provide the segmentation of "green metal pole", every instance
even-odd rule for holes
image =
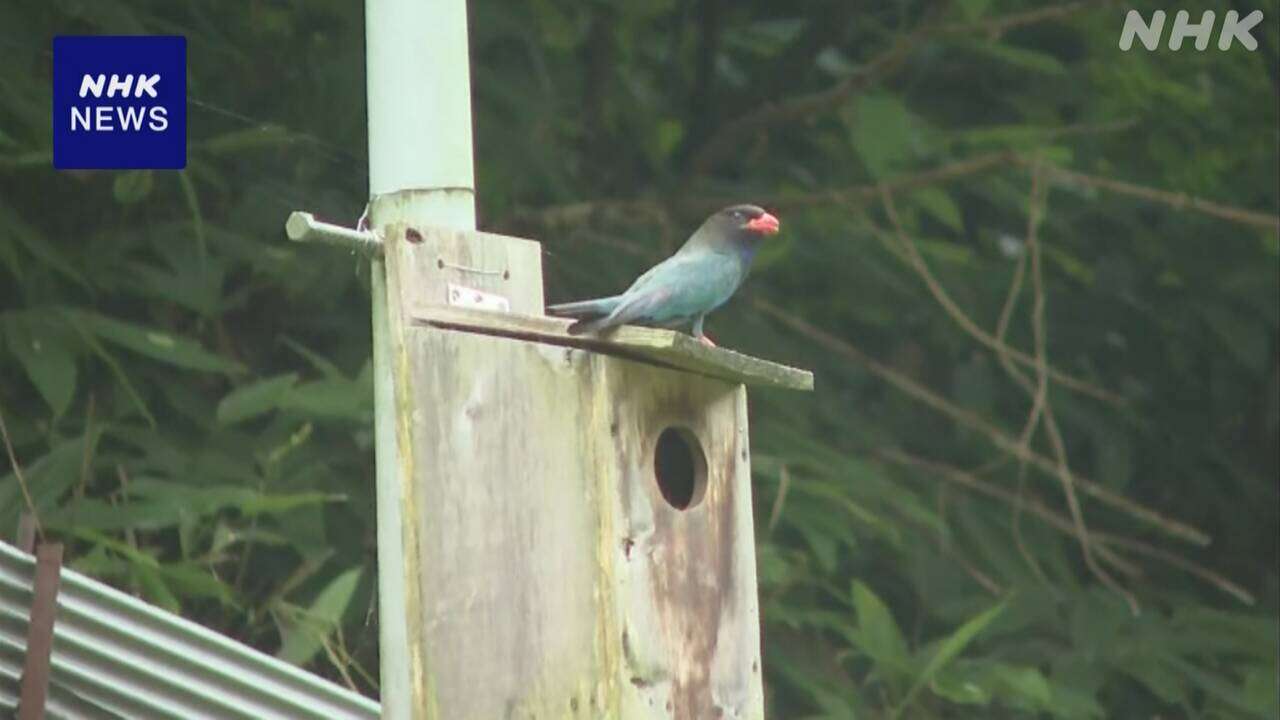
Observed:
[[[465,0],[366,0],[366,37],[371,226],[377,233],[393,222],[471,230],[475,228],[469,65]],[[402,503],[406,478],[401,477],[397,438],[396,401],[384,262],[372,261],[372,296],[378,533],[381,697],[384,718],[410,718],[426,712],[411,703],[413,682],[408,648],[406,592],[415,579],[406,577]]]

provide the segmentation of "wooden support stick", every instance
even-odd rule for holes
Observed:
[[[63,545],[58,543],[40,545],[37,551],[33,596],[28,627],[24,668],[21,680],[18,720],[43,720],[48,692],[57,598],[60,584],[60,576],[63,554]]]
[[[37,525],[34,516],[29,511],[25,511],[20,514],[16,538],[16,546],[24,552],[30,553],[34,551]]]

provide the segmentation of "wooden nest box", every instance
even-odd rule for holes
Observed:
[[[566,321],[545,316],[539,243],[484,233],[432,229],[390,223],[384,237],[400,495],[397,507],[379,509],[399,530],[401,562],[380,572],[402,573],[407,659],[415,715],[456,720],[583,718],[761,719],[763,707],[745,384],[811,390],[811,374],[698,343],[682,332],[626,327],[605,338],[568,336]]]

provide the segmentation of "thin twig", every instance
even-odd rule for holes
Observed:
[[[1051,420],[1051,411],[1048,407],[1048,394],[1050,371],[1046,358],[1046,335],[1044,325],[1045,292],[1042,284],[1038,230],[1041,208],[1040,171],[1033,168],[1027,237],[1033,281],[1033,297],[1032,320],[1035,349],[1033,361],[1037,378],[1034,386],[1020,373],[1014,372],[1014,377],[1032,397],[1032,408],[1026,424],[1017,442],[1018,451],[1024,456],[1030,453],[1030,442],[1040,419],[1045,417],[1047,430]],[[1055,475],[1060,480],[1087,567],[1101,582],[1121,595],[1136,615],[1138,610],[1136,599],[1116,582],[1094,559],[1087,529],[1066,458],[1061,438],[1055,429],[1050,433],[1055,453]],[[886,213],[902,246],[916,271],[925,281],[936,299],[965,330],[976,337],[989,338],[988,346],[995,344],[995,339],[976,326],[950,297],[933,276],[911,237],[901,224],[890,192],[882,189],[882,199]],[[1004,344],[999,349],[1004,358],[1014,357],[1019,352]],[[1021,548],[1026,559],[1031,559],[1030,553]]]
[[[120,485],[122,504],[127,507],[130,503],[129,490],[129,478],[127,473],[122,464],[116,463],[116,469],[117,475]],[[138,546],[136,534],[134,529],[131,525],[124,528],[125,537],[128,544],[136,550]]]
[[[690,165],[693,174],[705,174],[723,160],[734,155],[743,141],[762,131],[799,120],[834,109],[845,103],[851,96],[897,70],[913,50],[929,33],[927,25],[915,31],[898,37],[889,49],[872,58],[859,72],[850,75],[827,89],[788,98],[776,103],[770,102],[739,116],[718,130],[692,157]]]
[[[1045,172],[1057,181],[1082,185],[1163,204],[1178,210],[1193,210],[1213,217],[1269,230],[1280,233],[1280,216],[1226,205],[1181,193],[1172,192],[1140,185],[1124,181],[1082,173],[1052,166],[1045,166]],[[1019,162],[1025,164],[1032,162],[1027,158],[1019,156]]]
[[[1016,154],[1010,151],[986,153],[936,166],[919,172],[889,178],[880,183],[854,185],[808,193],[791,193],[774,197],[767,197],[762,200],[766,205],[786,209],[833,203],[845,203],[853,201],[868,201],[877,198],[884,187],[894,192],[916,189],[953,180],[994,169],[1009,166],[1016,161]]]
[[[995,339],[1003,344],[996,354],[1007,373],[1025,387],[1029,384],[1024,375],[1016,369],[1008,352],[1008,345],[1005,339],[1021,289],[1027,266],[1027,253],[1021,253],[997,325]],[[1012,510],[1012,530],[1016,546],[1020,554],[1040,579],[1047,584],[1047,578],[1041,566],[1027,546],[1023,535],[1021,522],[1026,494],[1027,465],[1025,461],[1018,460],[1016,502]],[[1045,396],[1035,392],[1037,400],[1033,404],[1018,440],[1028,451],[1044,406]],[[1029,213],[1028,236],[1036,232],[1035,215]]]
[[[823,347],[862,366],[898,390],[914,398],[955,422],[974,430],[998,449],[1016,458],[1024,460],[1052,477],[1057,474],[1056,464],[1050,459],[1019,446],[1016,440],[985,419],[952,403],[904,374],[875,359],[847,341],[813,325],[806,320],[782,309],[757,296],[753,302],[754,307]],[[1170,518],[1085,477],[1075,476],[1076,485],[1090,496],[1147,523],[1169,535],[1199,545],[1208,545],[1211,539],[1206,533],[1181,521]]]
[[[997,597],[1003,596],[1005,590],[1002,586],[981,570],[951,543],[946,533],[940,528],[934,528],[936,541],[940,552],[953,559],[976,583],[990,594]],[[937,495],[937,515],[945,526],[947,522],[946,502],[945,504],[947,486],[939,485]]]
[[[881,192],[886,212],[898,241],[904,250],[909,263],[921,278],[934,298],[953,321],[967,334],[996,353],[1008,356],[1025,365],[1035,367],[1036,358],[1001,341],[976,324],[950,296],[933,274],[913,241],[905,231],[899,219],[889,190],[882,187]],[[1050,366],[1049,373],[1051,378],[1062,385],[1075,391],[1106,402],[1116,407],[1124,407],[1127,401],[1121,396]]]
[[[1047,398],[1048,388],[1047,335],[1045,320],[1046,293],[1043,283],[1042,260],[1038,231],[1044,199],[1041,195],[1042,164],[1037,163],[1032,169],[1032,179],[1027,238],[1029,252],[1033,294],[1032,322],[1035,351],[1037,383],[1034,402],[1044,416],[1045,426],[1056,461],[1057,472],[1086,565],[1094,576],[1125,600],[1134,616],[1139,615],[1140,609],[1135,596],[1120,584],[1097,563],[1082,508],[1076,493],[1073,475],[1069,467],[1065,445]]]
[[[1248,605],[1254,605],[1256,600],[1252,593],[1225,577],[1203,566],[1170,552],[1141,541],[1099,533],[1095,533],[1094,540],[1159,560],[1199,578]]]
[[[16,479],[33,522],[41,543],[45,543],[45,534],[26,479],[13,447],[4,417],[3,409],[0,407],[0,433]]]
[[[854,185],[822,191],[759,196],[756,201],[772,208],[790,210],[823,205],[870,201],[878,197],[883,186],[894,193],[948,182],[1003,167],[1029,164],[1028,160],[1014,151],[998,151],[947,163],[916,173],[890,178],[880,183]],[[708,212],[741,199],[736,196],[707,196],[689,197],[683,194],[661,198],[627,199],[603,199],[537,208],[518,209],[512,216],[513,220],[535,223],[544,227],[584,225],[599,217],[610,216],[633,218],[636,212],[654,213],[659,219],[667,217],[667,206],[677,206],[693,213]],[[1175,209],[1189,209],[1234,222],[1271,229],[1280,228],[1280,216],[1230,206],[1187,195],[1057,168],[1046,165],[1044,172],[1062,181],[1072,182],[1164,204]],[[1130,121],[1117,121],[1116,127],[1128,126]],[[1063,135],[1073,128],[1063,128]]]
[[[1047,21],[1063,19],[1079,11],[1093,7],[1112,4],[1115,0],[1078,0],[1074,2],[1068,2],[992,18],[982,19],[970,22],[948,24],[940,28],[940,32],[950,34],[982,33],[992,40],[998,39],[1010,30]]]
[[[694,154],[690,165],[694,173],[706,173],[722,160],[732,156],[741,143],[756,134],[838,108],[856,93],[897,72],[917,47],[933,36],[972,31],[968,26],[958,24],[940,25],[933,20],[947,9],[941,2],[930,16],[915,30],[899,37],[889,49],[872,58],[861,71],[845,78],[825,90],[791,97],[776,103],[768,103],[733,120],[721,128]],[[1079,0],[1057,6],[982,20],[977,25],[991,37],[996,37],[1010,29],[1050,20],[1058,20],[1093,4],[1093,0]]]
[[[1095,530],[1091,535],[1099,558],[1110,564],[1118,571],[1134,577],[1143,576],[1142,569],[1116,553],[1113,549],[1122,549],[1158,560],[1195,576],[1246,604],[1252,605],[1257,601],[1250,592],[1222,575],[1192,561],[1142,541]],[[965,488],[1010,504],[1016,501],[1012,493],[991,483],[985,482],[972,474],[945,464],[917,457],[896,449],[879,449],[874,453],[879,457],[899,464],[919,467],[936,472],[940,478]],[[1072,523],[1037,501],[1028,501],[1026,509],[1062,534],[1075,535]]]
[[[782,465],[780,469],[780,479],[779,488],[772,507],[767,527],[769,533],[772,533],[780,519],[791,482],[790,474],[787,465]]]
[[[86,442],[82,458],[79,481],[77,485],[74,500],[78,507],[79,501],[83,499],[88,486],[95,444],[90,442]],[[91,438],[93,431],[93,425],[95,417],[95,394],[90,392],[87,403],[85,418],[85,429],[84,434],[86,438]]]
[[[948,465],[909,454],[900,450],[888,448],[876,450],[876,456],[897,464],[914,466],[936,472],[941,479],[1014,506],[1018,501],[1014,493],[982,480],[970,473]],[[1038,501],[1030,500],[1025,503],[1026,510],[1052,528],[1065,535],[1076,537],[1074,524]],[[1141,568],[1106,549],[1101,549],[1098,554],[1118,570],[1134,577],[1142,575]]]

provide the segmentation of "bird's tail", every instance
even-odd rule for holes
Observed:
[[[571,335],[579,335],[593,333],[610,328],[615,324],[611,321],[609,315],[599,317],[578,319],[567,328],[567,332]]]
[[[617,307],[621,300],[621,295],[603,298],[566,303],[548,306],[546,310],[548,314],[556,316],[574,318],[578,320],[566,329],[572,336],[591,332],[604,328],[608,317]]]
[[[587,319],[606,316],[616,308],[621,300],[621,295],[602,298],[565,303],[548,306],[546,310],[547,314],[560,317]]]

